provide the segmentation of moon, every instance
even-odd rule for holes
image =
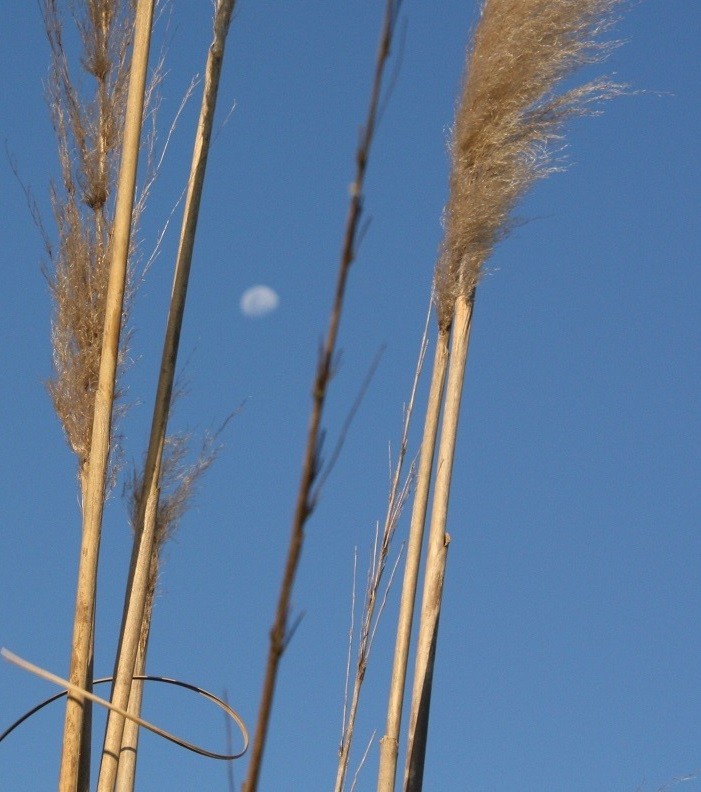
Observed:
[[[261,318],[275,311],[279,304],[279,296],[273,289],[265,285],[255,285],[244,292],[240,300],[240,309],[243,315],[250,318]]]

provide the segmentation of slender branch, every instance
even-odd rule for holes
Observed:
[[[112,420],[112,415],[130,240],[131,227],[150,39],[153,0],[139,0],[135,21],[135,39],[131,67],[111,252],[111,263],[107,290],[103,338],[85,491],[81,547],[69,682],[78,688],[85,689],[89,684],[97,570]],[[59,785],[59,792],[74,792],[78,789],[80,758],[80,736],[83,729],[85,699],[72,694],[67,701]],[[80,789],[87,787],[87,779],[83,776]]]
[[[378,792],[391,792],[394,788],[403,699],[421,553],[436,439],[448,357],[449,329],[440,328],[437,340],[425,419],[410,527],[396,638],[387,714],[386,732],[380,742],[380,765],[378,779]]]
[[[273,625],[270,632],[269,648],[259,710],[248,771],[242,792],[256,792],[258,785],[280,660],[285,648],[291,596],[304,540],[304,529],[313,509],[312,491],[318,475],[318,453],[324,404],[331,375],[348,276],[355,256],[359,223],[362,212],[362,198],[367,164],[376,127],[376,120],[385,66],[388,59],[398,10],[401,0],[386,0],[385,11],[377,56],[367,119],[356,154],[356,176],[350,188],[350,199],[335,292],[326,335],[312,388],[312,406],[298,492],[293,516],[287,556]]]
[[[350,792],[355,792],[360,773],[366,761],[376,735],[374,730],[369,739],[360,761],[353,777]]]
[[[350,671],[355,630],[356,593],[357,575],[357,546],[354,550],[353,563],[353,573],[351,597],[351,610],[345,673],[343,706],[341,730],[341,741],[339,745],[339,756],[342,751],[346,727],[349,696],[350,675]]]
[[[337,441],[323,470],[320,470],[314,487],[310,495],[310,502],[315,505],[320,492],[335,466],[340,456],[349,431],[376,372],[385,349],[384,344],[377,352],[361,385],[355,399],[348,412],[339,433]]]
[[[445,530],[461,400],[470,334],[473,302],[461,296],[457,301],[453,326],[451,348],[440,441],[436,465],[437,469],[432,508],[419,634],[414,673],[414,684],[409,728],[408,761],[406,788],[407,792],[417,792],[422,789],[424,755],[427,737],[433,663],[435,652],[449,537]]]
[[[125,710],[128,704],[148,589],[149,576],[155,540],[155,519],[147,520],[147,514],[157,512],[158,506],[160,474],[181,329],[208,153],[225,44],[235,0],[218,0],[215,13],[213,40],[208,53],[202,103],[196,136],[165,337],[144,475],[144,480],[122,625],[111,699],[120,710]],[[113,792],[116,776],[125,718],[113,709],[108,718],[97,792]]]
[[[375,635],[401,555],[397,556],[382,597],[378,605],[378,599],[391,544],[399,518],[410,492],[414,479],[415,469],[413,464],[403,483],[402,476],[408,445],[408,439],[420,378],[423,368],[428,336],[428,328],[431,311],[428,310],[409,399],[405,408],[401,438],[396,462],[393,467],[390,459],[390,485],[387,508],[381,538],[379,534],[379,525],[376,531],[361,622],[353,690],[347,721],[345,716],[347,692],[344,701],[344,725],[337,769],[335,791],[340,792],[344,789],[361,692]]]

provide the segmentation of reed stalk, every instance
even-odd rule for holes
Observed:
[[[188,185],[174,278],[148,447],[133,550],[111,696],[112,704],[124,711],[128,706],[148,591],[150,574],[156,538],[155,530],[158,507],[160,475],[180,337],[196,231],[213,123],[225,44],[235,0],[218,0],[215,10],[213,39],[208,52],[202,101]],[[116,780],[125,720],[120,713],[112,709],[108,717],[98,783],[98,792],[113,792]]]
[[[215,460],[219,449],[216,443],[219,432],[214,435],[206,434],[201,449],[194,462],[188,464],[185,457],[188,449],[190,438],[186,433],[169,436],[166,440],[160,480],[160,494],[157,515],[150,512],[146,515],[147,519],[155,517],[156,523],[154,527],[148,526],[155,536],[144,611],[127,711],[132,716],[140,717],[144,685],[144,680],[137,678],[146,676],[146,661],[163,547],[173,537],[194,493],[201,477]],[[116,792],[132,792],[135,784],[139,733],[140,729],[137,720],[127,719],[123,731],[116,784]],[[131,527],[135,531],[140,508],[139,501],[143,491],[143,470],[140,475],[133,474],[127,490],[129,498]]]
[[[131,716],[140,716],[142,705],[144,686],[144,680],[138,678],[146,675],[146,662],[148,642],[151,630],[153,607],[158,569],[157,557],[152,564],[150,572],[150,581],[144,613],[144,620],[142,626],[134,668],[134,679],[132,680],[127,710]],[[139,736],[140,729],[138,723],[133,720],[127,719],[124,727],[119,755],[117,776],[115,786],[116,792],[133,792],[135,783]]]
[[[436,463],[436,478],[434,487],[420,625],[416,653],[415,668],[424,672],[415,675],[409,726],[409,733],[412,737],[409,752],[407,780],[407,789],[416,789],[416,779],[422,778],[428,727],[428,719],[437,636],[447,555],[450,538],[445,531],[462,392],[471,325],[473,299],[460,296],[457,301],[451,335],[451,346],[440,439]]]
[[[611,25],[618,0],[485,0],[468,54],[465,83],[453,130],[450,193],[445,213],[445,231],[433,282],[439,327],[451,327],[451,347],[433,500],[412,696],[405,774],[405,792],[418,792],[422,787],[434,663],[449,537],[446,528],[452,469],[475,293],[483,268],[495,244],[510,232],[513,207],[535,181],[558,169],[552,165],[552,148],[566,119],[591,112],[591,103],[619,94],[621,87],[601,79],[558,94],[555,88],[579,67],[602,59],[612,45],[602,44],[598,36]],[[383,792],[393,789],[395,770],[390,766],[397,726],[387,745],[389,770],[380,777]]]
[[[403,701],[408,661],[410,642],[426,515],[429,496],[434,454],[447,367],[450,335],[448,327],[440,327],[437,339],[425,418],[407,546],[405,566],[388,703],[386,731],[380,742],[380,764],[378,776],[378,792],[390,792],[394,789]]]
[[[382,533],[378,538],[379,526],[376,531],[362,612],[352,693],[348,707],[348,689],[351,655],[354,633],[353,617],[355,608],[355,575],[354,580],[350,640],[347,666],[343,724],[334,792],[343,792],[345,785],[360,699],[374,638],[401,555],[398,555],[382,594],[380,589],[397,525],[415,480],[416,468],[413,461],[405,477],[403,473],[408,446],[409,432],[413,416],[419,382],[423,369],[428,341],[428,333],[431,311],[428,310],[409,399],[405,407],[402,432],[396,462],[390,468],[391,475],[388,502]],[[354,780],[351,789],[356,785]]]
[[[116,375],[119,357],[137,161],[139,149],[148,48],[147,40],[145,56],[138,29],[140,15],[137,8],[136,21],[137,31],[132,58],[122,140],[122,153],[113,226],[109,238],[109,273],[103,299],[104,317],[89,444],[85,443],[85,430],[79,451],[82,455],[80,473],[83,494],[83,524],[69,680],[82,689],[88,689],[91,680],[97,567],[111,437]],[[95,210],[95,252],[101,258],[107,245],[107,229],[104,214],[108,193],[108,155],[111,147],[110,134],[114,134],[114,99],[110,100],[106,81],[111,65],[109,34],[118,4],[96,1],[87,4],[89,23],[82,32],[84,42],[94,45],[86,59],[87,68],[98,78],[98,127],[101,131],[95,146],[90,146],[77,93],[70,85],[57,7],[53,0],[47,0],[44,10],[57,77],[66,98],[67,113],[60,110],[54,114],[60,134],[70,124],[84,172],[89,175],[83,201]],[[72,694],[67,701],[59,783],[60,792],[82,792],[89,787],[89,712],[84,698]],[[63,162],[64,182],[70,196],[76,185],[64,177],[69,165]],[[60,389],[60,380],[53,393],[55,403],[67,395]],[[84,413],[78,414],[84,428],[88,420]],[[73,406],[64,403],[64,411],[73,412]],[[65,148],[61,159],[70,155]],[[92,350],[97,343],[98,335],[93,341]]]
[[[292,521],[288,550],[274,620],[271,630],[262,690],[250,760],[241,792],[256,792],[258,785],[271,714],[279,666],[289,638],[288,631],[290,601],[303,546],[305,526],[315,506],[314,488],[319,472],[319,448],[321,425],[326,395],[331,376],[347,281],[356,252],[356,242],[361,214],[364,183],[371,146],[375,132],[385,66],[389,56],[401,0],[386,0],[367,117],[356,153],[355,177],[350,189],[350,199],[334,296],[325,339],[321,350],[312,388],[312,406],[303,458],[301,476]]]

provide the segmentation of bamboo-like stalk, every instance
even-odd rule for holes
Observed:
[[[135,785],[138,748],[140,729],[138,723],[132,720],[127,720],[124,728],[118,763],[118,769],[114,792],[133,792]],[[144,686],[144,680],[134,678],[132,684],[127,712],[131,715],[139,716],[141,712]],[[140,648],[135,664],[135,677],[145,675],[146,652]]]
[[[620,87],[600,80],[556,95],[556,85],[580,66],[600,59],[608,48],[594,39],[611,24],[611,13],[620,0],[485,0],[468,59],[467,77],[456,119],[452,148],[451,188],[445,215],[445,233],[434,281],[439,321],[452,324],[452,341],[435,487],[414,678],[405,775],[405,792],[419,792],[422,788],[431,691],[448,542],[446,525],[452,467],[475,291],[484,263],[496,243],[508,233],[512,208],[535,180],[551,174],[549,147],[566,118],[586,113],[589,103],[620,93]]]
[[[428,310],[409,399],[405,407],[403,425],[397,458],[392,473],[387,508],[381,537],[379,537],[379,525],[376,529],[360,626],[355,674],[350,702],[348,707],[348,681],[354,630],[353,621],[355,606],[355,573],[352,601],[351,633],[348,657],[342,733],[334,792],[343,792],[345,784],[362,688],[376,631],[402,554],[398,555],[381,598],[380,590],[391,546],[398,522],[410,493],[416,477],[416,467],[413,461],[407,474],[403,477],[403,472],[418,387],[424,364],[428,340],[428,331],[432,311]],[[355,779],[351,788],[355,787]]]
[[[384,71],[389,56],[397,16],[402,0],[386,0],[367,118],[356,154],[356,170],[350,193],[350,199],[333,302],[327,332],[321,351],[312,389],[312,406],[303,458],[301,475],[292,522],[287,555],[272,629],[256,726],[246,778],[242,786],[242,792],[256,792],[258,784],[271,713],[279,665],[287,644],[290,600],[302,550],[305,526],[314,508],[313,488],[319,471],[319,437],[326,394],[331,375],[347,280],[355,254],[356,239],[362,210],[363,189],[369,154],[375,131]]]
[[[202,103],[194,147],[164,344],[145,467],[144,480],[122,625],[111,699],[113,704],[124,711],[128,705],[146,600],[155,539],[155,519],[146,519],[146,514],[157,512],[161,466],[175,373],[175,369],[198,218],[225,44],[235,0],[218,0],[215,12],[213,39],[208,52]],[[114,792],[125,719],[113,709],[108,716],[97,792]]]
[[[140,716],[144,689],[144,680],[135,678],[146,675],[146,660],[158,566],[157,554],[152,561],[149,590],[146,603],[137,654],[134,666],[134,677],[131,686],[127,711],[131,715]],[[118,770],[115,788],[116,792],[133,792],[135,782],[139,734],[140,730],[138,724],[132,720],[127,720],[124,727],[118,762]]]
[[[145,516],[146,521],[155,518],[157,524],[148,527],[155,535],[145,606],[127,711],[132,716],[140,717],[144,685],[144,680],[137,678],[146,676],[146,661],[155,599],[163,547],[175,533],[202,476],[214,461],[219,448],[214,444],[223,427],[215,434],[205,436],[200,452],[192,464],[188,464],[185,459],[190,439],[188,434],[178,434],[169,436],[166,441],[160,480],[160,494],[157,515],[149,510]],[[132,792],[135,783],[139,734],[140,730],[137,720],[127,719],[123,731],[116,785],[117,792]],[[131,524],[136,529],[143,489],[143,471],[140,475],[134,474],[128,486]]]
[[[140,0],[136,12],[134,41],[113,232],[111,243],[111,263],[107,290],[104,327],[86,484],[80,557],[69,681],[84,690],[89,683],[97,570],[108,458],[109,454],[113,404],[126,279],[135,184],[139,150],[153,1]],[[75,792],[78,787],[83,726],[84,698],[70,695],[67,702],[59,783],[59,792]],[[81,776],[81,791],[87,787],[88,779]]]
[[[406,554],[405,568],[401,596],[393,664],[388,702],[386,731],[380,742],[380,763],[378,777],[378,792],[393,792],[395,782],[402,709],[417,585],[436,440],[448,358],[450,330],[445,327],[440,327],[435,349],[433,367],[427,405]]]
[[[414,685],[409,727],[407,790],[420,789],[427,736],[432,674],[432,661],[435,651],[447,552],[450,539],[445,530],[465,368],[470,335],[473,299],[460,296],[457,301],[451,336],[451,346],[440,440],[436,464],[436,476],[432,506],[420,624],[414,674]]]
[[[131,0],[89,0],[70,9],[82,43],[81,68],[96,81],[95,93],[90,101],[84,96],[80,83],[73,78],[64,42],[62,12],[60,0],[41,0],[42,15],[52,55],[47,91],[58,148],[63,191],[52,185],[51,201],[58,232],[58,243],[55,249],[47,242],[47,252],[53,266],[47,274],[54,304],[52,324],[53,375],[47,386],[70,447],[77,456],[82,509],[86,499],[87,469],[100,362],[106,292],[109,273],[109,244],[113,221],[109,199],[115,190],[117,160],[122,141],[134,12]],[[91,703],[84,702],[78,787],[83,790],[89,787],[91,726]],[[118,443],[112,442],[109,458],[116,460]],[[120,341],[119,357],[123,360],[126,341]],[[92,638],[88,679],[92,678]],[[132,223],[137,222],[140,211],[135,206]],[[41,218],[34,217],[42,231]],[[128,303],[122,311],[126,319]]]
[[[55,268],[49,277],[55,309],[52,325],[52,342],[55,372],[48,385],[53,404],[78,463],[82,511],[86,500],[88,458],[100,359],[101,336],[104,325],[104,306],[108,275],[107,247],[112,224],[105,207],[114,182],[111,165],[121,140],[124,105],[124,89],[128,76],[126,57],[131,27],[129,14],[120,15],[120,3],[112,0],[91,0],[81,15],[75,8],[73,13],[83,45],[82,67],[98,83],[92,104],[83,98],[71,75],[64,45],[61,11],[57,0],[43,0],[41,7],[52,58],[48,88],[52,119],[57,138],[64,194],[52,189],[52,205],[59,232],[57,252],[46,246]],[[81,790],[89,787],[91,730],[91,703],[84,702],[78,786]],[[88,684],[92,678],[93,634],[90,635],[87,676]],[[80,204],[90,209],[90,221],[85,217]]]

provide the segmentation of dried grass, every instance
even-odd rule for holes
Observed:
[[[115,453],[114,416],[115,382],[119,365],[123,362],[127,335],[121,333],[128,267],[134,188],[149,44],[142,34],[131,48],[133,33],[137,31],[133,3],[126,0],[87,0],[83,5],[44,0],[41,6],[52,58],[47,89],[58,146],[62,189],[52,185],[52,198],[59,239],[49,280],[55,302],[52,330],[55,376],[48,385],[56,411],[78,460],[83,506],[83,521],[70,672],[71,683],[81,689],[90,687],[97,569],[102,513],[108,485],[113,482]],[[67,792],[89,789],[91,716],[89,703],[69,696],[66,707],[59,787]],[[64,41],[63,12],[68,7],[82,43],[81,72],[72,74]],[[90,91],[84,90],[81,78],[89,74]],[[140,29],[150,31],[150,14],[146,25],[142,18]],[[110,197],[119,177],[119,196]]]
[[[452,472],[475,292],[485,262],[495,245],[513,226],[511,214],[516,203],[535,181],[558,169],[552,155],[564,121],[574,116],[592,112],[593,104],[621,92],[623,87],[602,78],[575,88],[560,88],[560,84],[581,66],[601,61],[614,44],[601,42],[600,35],[611,26],[620,0],[484,0],[481,16],[468,51],[466,77],[452,135],[450,193],[444,216],[445,232],[435,273],[434,288],[440,331],[451,337],[448,377],[442,409],[441,435],[437,455],[420,622],[417,643],[404,787],[406,792],[418,792],[422,789],[434,664],[449,538],[446,527]],[[399,731],[389,729],[378,789],[392,790],[395,776],[394,755]]]
[[[225,46],[235,0],[218,0],[215,9],[213,37],[207,56],[201,108],[196,132],[171,296],[144,472],[143,492],[140,498],[136,539],[133,550],[111,697],[112,702],[124,710],[129,704],[131,683],[138,654],[140,632],[145,611],[154,550],[156,546],[156,524],[160,493],[161,468],[174,381],[175,371],[198,218]],[[113,792],[117,775],[120,748],[123,744],[124,719],[113,711],[109,716],[104,740],[98,787],[99,792]],[[154,0],[144,0],[151,10]]]
[[[71,5],[72,20],[82,41],[81,72],[92,77],[93,93],[88,92],[79,76],[71,70],[64,42],[64,20],[58,0],[42,0],[44,24],[51,51],[51,63],[46,91],[59,156],[60,184],[51,183],[50,196],[58,237],[56,246],[46,245],[51,266],[45,269],[54,307],[51,329],[54,374],[46,385],[67,439],[83,471],[89,455],[92,429],[94,398],[101,354],[115,198],[130,66],[129,53],[133,37],[133,0],[88,0],[84,6]],[[159,172],[172,130],[172,126],[159,158],[155,157],[157,138],[152,130],[145,143],[146,161],[144,182],[133,211],[132,240],[149,194]],[[163,78],[163,56],[153,69],[147,88],[145,106],[154,127],[160,100],[158,90]],[[125,325],[139,278],[134,279],[136,244],[132,241],[123,321]],[[128,328],[120,340],[119,369],[125,365],[130,334]],[[125,408],[119,401],[121,393],[117,387],[115,425]],[[119,453],[118,443],[113,443],[112,458]]]
[[[145,655],[160,568],[161,552],[164,546],[174,535],[196,492],[199,481],[215,460],[220,450],[217,440],[218,434],[207,433],[202,441],[201,447],[194,461],[188,461],[188,453],[192,437],[185,432],[166,437],[161,470],[159,503],[156,515],[155,540],[152,554],[145,613],[143,621],[139,649]],[[134,470],[124,486],[124,495],[128,504],[130,525],[134,534],[138,529],[140,500],[143,496],[143,471]]]
[[[191,436],[185,432],[166,437],[161,468],[160,492],[155,531],[154,555],[158,556],[161,548],[174,534],[195,493],[201,476],[207,471],[218,455],[220,448],[217,440],[219,432],[215,434],[207,433],[202,441],[200,449],[194,461],[188,461]],[[139,501],[142,495],[143,483],[143,472],[134,471],[125,485],[124,493],[129,505],[130,524],[133,531],[137,530],[139,510]]]
[[[205,435],[199,453],[193,462],[187,462],[188,450],[191,444],[191,435],[180,433],[166,438],[160,478],[160,495],[154,531],[155,539],[151,554],[143,616],[141,621],[133,676],[126,710],[133,716],[141,716],[144,681],[135,678],[146,674],[146,659],[161,562],[161,553],[164,545],[174,534],[196,491],[199,480],[216,458],[220,448],[216,441],[223,427],[218,433]],[[126,720],[122,736],[117,775],[116,788],[122,790],[134,790],[139,739],[139,724],[134,720]],[[124,494],[128,503],[131,527],[135,534],[139,531],[140,502],[144,495],[144,471],[138,472],[134,469],[124,488]]]
[[[53,299],[52,336],[54,374],[48,383],[48,390],[70,446],[76,455],[82,473],[89,454],[93,417],[93,408],[101,350],[110,255],[109,248],[113,214],[112,189],[116,182],[129,72],[128,53],[132,38],[133,10],[130,0],[88,0],[81,13],[76,5],[70,8],[83,45],[82,70],[95,79],[91,96],[71,72],[65,47],[63,14],[58,0],[43,0],[42,9],[45,28],[51,51],[51,63],[46,91],[57,142],[61,176],[60,185],[51,184],[51,199],[58,237],[56,247],[49,249],[51,268],[47,276]]]
[[[389,56],[402,0],[386,0],[366,121],[362,130],[355,157],[355,177],[350,187],[350,198],[332,306],[312,388],[313,400],[299,486],[297,493],[286,559],[273,624],[269,636],[269,646],[257,719],[246,778],[242,785],[242,792],[257,792],[280,662],[291,637],[289,621],[290,602],[304,542],[306,524],[316,504],[321,445],[323,436],[322,421],[326,397],[335,362],[338,335],[350,269],[356,255],[359,236],[362,232],[360,222],[363,210],[363,192],[369,158],[377,126],[384,72]]]
[[[511,230],[510,215],[515,204],[535,181],[557,169],[552,162],[552,148],[565,119],[593,111],[591,104],[621,92],[622,86],[600,79],[557,94],[555,86],[583,65],[601,61],[615,44],[601,42],[597,37],[612,25],[614,11],[622,0],[486,0],[468,54],[464,87],[452,134],[450,193],[444,216],[445,233],[435,274],[436,301],[441,322],[449,325],[456,296],[470,296],[479,279],[483,265],[497,242]]]

